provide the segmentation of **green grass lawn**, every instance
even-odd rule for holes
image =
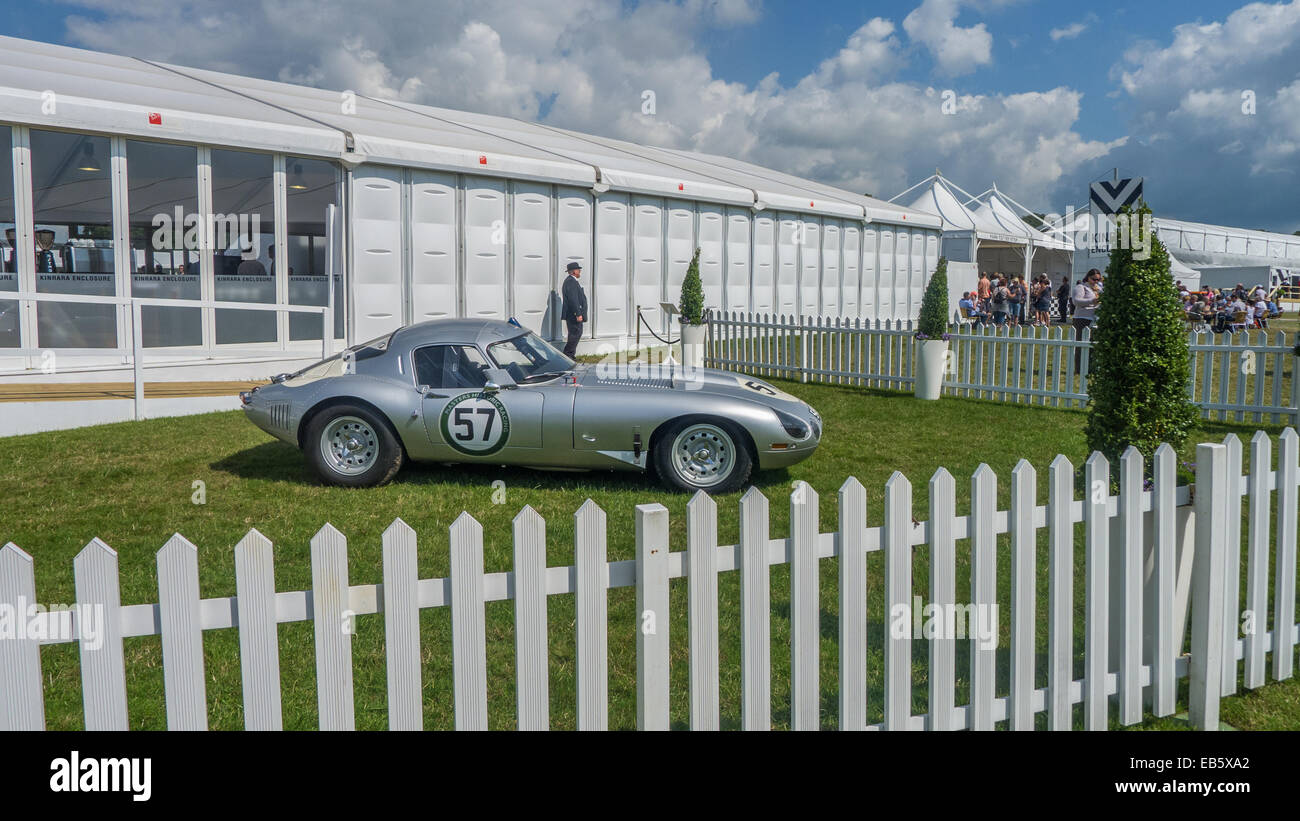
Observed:
[[[0,542],[11,541],[34,555],[38,598],[44,602],[74,602],[72,557],[96,535],[120,553],[123,604],[157,602],[155,552],[176,531],[198,546],[201,596],[235,595],[233,545],[254,526],[275,544],[277,590],[305,590],[311,586],[309,541],[327,521],[348,536],[352,584],[382,582],[380,533],[399,516],[418,532],[420,578],[448,575],[448,526],[464,510],[483,523],[487,572],[511,568],[511,519],[526,504],[546,518],[550,566],[573,564],[573,513],[590,496],[607,514],[609,559],[632,559],[634,506],[659,501],[670,510],[672,550],[685,550],[685,497],[629,473],[562,474],[472,466],[413,466],[383,489],[351,490],[321,486],[311,476],[300,453],[230,413],[119,424],[6,439],[0,471]],[[926,403],[896,392],[782,382],[780,386],[812,402],[827,422],[822,446],[813,458],[789,470],[757,475],[756,484],[771,500],[771,537],[787,536],[790,484],[805,479],[820,495],[821,530],[836,530],[836,491],[847,476],[857,476],[867,489],[869,525],[882,524],[884,482],[898,469],[913,483],[915,518],[926,519],[927,480],[942,465],[956,477],[959,515],[968,511],[971,473],[984,461],[997,472],[1000,508],[1008,505],[1010,470],[1023,455],[1039,470],[1039,503],[1046,503],[1047,464],[1060,452],[1081,466],[1086,456],[1082,412],[952,398]],[[635,727],[635,595],[626,587],[609,592],[609,727]],[[317,725],[312,624],[306,622],[279,627],[285,728],[310,729]],[[357,728],[382,730],[387,722],[382,616],[359,616],[353,643]],[[425,728],[453,727],[450,615],[446,607],[422,611]],[[574,597],[564,594],[549,599],[551,716],[553,728],[575,728]],[[514,634],[512,602],[487,604],[489,724],[494,728],[514,727]],[[243,723],[236,630],[205,632],[207,697],[212,728],[239,729]],[[126,639],[128,702],[131,728],[165,728],[160,641],[157,636]],[[1224,700],[1224,721],[1248,729],[1300,729],[1300,690],[1294,680]],[[42,648],[48,727],[80,729],[82,718],[78,655],[72,644]],[[719,578],[722,726],[737,727],[740,719],[739,596],[737,573]],[[778,728],[789,724],[789,568],[772,567],[772,716]],[[837,561],[822,560],[821,565],[821,693],[823,726],[837,726]],[[882,718],[883,558],[869,555],[869,721]],[[685,579],[672,582],[672,721],[685,728],[689,718]],[[1009,547],[1005,536],[999,540],[999,696],[1009,692]],[[1047,544],[1045,530],[1038,540],[1038,686],[1046,686]],[[1081,525],[1076,539],[1076,678],[1082,677],[1084,558]],[[926,642],[913,641],[913,712],[926,711]],[[736,543],[739,493],[718,498],[720,544]],[[1188,459],[1198,441],[1219,441],[1231,430],[1247,442],[1254,429],[1207,422],[1181,454]],[[958,598],[969,592],[970,550],[958,544]],[[958,704],[965,703],[968,679],[966,642],[958,642]],[[913,572],[918,594],[928,589],[927,552],[917,549]],[[206,505],[191,503],[194,480],[206,482]],[[492,503],[495,480],[505,482],[505,504]]]

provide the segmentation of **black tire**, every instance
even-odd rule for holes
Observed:
[[[723,420],[707,418],[685,418],[668,423],[656,437],[651,458],[656,475],[668,488],[688,492],[703,490],[710,494],[726,494],[740,489],[750,478],[753,462],[745,434],[733,423]],[[691,457],[687,451],[692,448],[701,456]]]
[[[358,405],[342,404],[329,407],[315,414],[309,422],[303,438],[304,455],[314,471],[324,483],[344,487],[376,487],[390,482],[403,466],[405,452],[387,422],[372,410]]]

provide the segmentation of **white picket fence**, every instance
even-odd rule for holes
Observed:
[[[517,727],[546,730],[550,723],[547,598],[572,594],[576,629],[577,728],[604,729],[608,726],[608,589],[636,587],[637,727],[667,730],[670,717],[670,579],[687,578],[690,727],[719,729],[720,573],[739,574],[738,623],[725,623],[729,642],[738,630],[741,650],[740,725],[751,730],[772,728],[772,566],[789,564],[790,714],[794,730],[821,727],[819,563],[834,557],[838,576],[838,727],[845,729],[990,729],[1002,721],[1017,730],[1034,729],[1037,713],[1051,729],[1071,729],[1079,702],[1088,730],[1176,712],[1176,679],[1190,677],[1190,719],[1196,727],[1217,728],[1220,696],[1235,690],[1241,660],[1246,688],[1262,686],[1269,652],[1274,680],[1291,678],[1300,629],[1296,622],[1296,546],[1300,437],[1289,427],[1280,438],[1277,470],[1272,469],[1271,440],[1261,432],[1251,440],[1250,476],[1242,477],[1242,448],[1237,438],[1196,448],[1195,486],[1177,486],[1176,453],[1166,445],[1156,453],[1151,489],[1144,489],[1144,458],[1131,448],[1121,459],[1119,495],[1111,495],[1107,459],[1095,453],[1086,461],[1086,493],[1076,499],[1075,467],[1062,455],[1051,461],[1047,505],[1039,505],[1036,468],[1022,459],[1011,474],[1009,510],[997,510],[997,478],[986,464],[973,473],[969,515],[957,515],[954,477],[942,468],[929,480],[929,521],[913,519],[912,484],[899,472],[886,483],[881,524],[869,526],[865,489],[852,477],[838,490],[838,530],[820,533],[818,493],[802,482],[791,493],[789,538],[770,538],[768,499],[753,487],[740,499],[739,544],[718,546],[716,501],[699,493],[688,503],[687,550],[671,551],[668,509],[656,503],[635,508],[635,560],[606,561],[606,514],[590,499],[575,514],[574,566],[546,567],[546,522],[528,506],[513,519],[513,570],[485,573],[482,526],[466,512],[450,526],[450,578],[418,579],[416,533],[399,518],[383,534],[383,584],[350,585],[346,538],[328,524],[311,539],[312,590],[275,591],[271,542],[253,529],[234,548],[236,597],[200,599],[197,548],[178,533],[157,552],[159,603],[121,605],[117,553],[96,538],[73,561],[78,606],[102,606],[101,646],[76,624],[70,634],[54,637],[52,613],[42,630],[0,640],[0,729],[42,729],[45,725],[40,644],[78,641],[86,729],[125,729],[128,725],[123,639],[160,634],[168,728],[205,729],[208,725],[203,631],[238,629],[245,727],[270,730],[283,727],[277,624],[313,622],[320,728],[354,729],[352,620],[383,613],[390,729],[423,727],[420,610],[450,607],[452,655],[456,728],[485,730],[488,720],[485,601],[514,600]],[[940,609],[998,605],[999,572],[1009,577],[1010,647],[1000,651],[971,639],[968,704],[956,704],[956,636],[928,636],[927,712],[913,713],[913,636],[868,629],[868,605],[875,596],[889,615],[921,593]],[[0,550],[0,607],[36,602],[32,557],[11,543]],[[883,650],[883,692],[868,692],[868,647]],[[958,543],[971,566],[969,595],[956,591]],[[1076,650],[1076,585],[1084,589],[1082,654]],[[928,551],[929,583],[913,579],[914,558]],[[1040,622],[1035,600],[1040,578],[1048,589],[1046,624]],[[997,692],[998,655],[1009,661],[1009,692]],[[883,578],[869,580],[868,555],[883,552]],[[1244,567],[1240,511],[1243,498],[1250,499]],[[1252,613],[1253,633],[1238,634],[1245,611]],[[1075,579],[1077,553],[1086,554],[1085,578]],[[1046,536],[1046,568],[1039,563],[1039,532]],[[1276,492],[1276,533],[1270,536],[1270,505]],[[867,724],[872,705],[880,705],[883,722]],[[1190,608],[1190,656],[1182,653]],[[1242,571],[1248,580],[1245,602],[1238,596]],[[1076,549],[1077,524],[1083,523],[1083,544]],[[1085,675],[1072,676],[1077,656]],[[1036,653],[1045,630],[1047,653]]]
[[[711,315],[704,365],[739,370],[763,376],[872,387],[910,390],[914,382],[914,330],[911,321],[872,321],[733,313]],[[1088,401],[1089,358],[1092,345],[1088,330],[1076,341],[1073,328],[1000,327],[960,325],[951,330],[949,369],[943,384],[948,395],[1062,407],[1083,407]],[[1282,332],[1244,331],[1233,334],[1189,333],[1190,367],[1188,394],[1205,419],[1263,424],[1300,424],[1300,380],[1295,379],[1298,358]],[[1075,350],[1080,351],[1079,364],[1075,365]]]

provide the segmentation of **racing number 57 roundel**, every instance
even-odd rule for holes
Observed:
[[[450,399],[444,407],[440,419],[440,431],[444,440],[451,448],[466,455],[483,456],[494,454],[503,448],[508,442],[510,430],[510,421],[505,407],[496,397],[485,393],[465,393]]]

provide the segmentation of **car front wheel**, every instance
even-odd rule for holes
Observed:
[[[722,494],[738,490],[748,479],[752,469],[752,459],[742,434],[731,423],[709,420],[682,420],[671,424],[658,439],[653,456],[657,475],[670,487],[686,491],[702,490],[711,494]]]
[[[388,426],[369,409],[353,405],[341,405],[326,409],[312,418],[304,437],[304,450],[308,461],[321,480],[328,484],[349,487],[375,487],[389,482],[401,468],[404,455],[400,444]]]

